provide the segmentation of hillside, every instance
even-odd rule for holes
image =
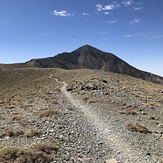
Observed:
[[[95,69],[105,71],[127,75],[138,78],[156,83],[158,83],[163,84],[163,77],[153,74],[148,72],[142,71],[130,65],[115,55],[111,53],[104,52],[98,49],[88,45],[85,45],[69,53],[67,52],[62,53],[57,55],[53,57],[44,58],[36,59],[31,59],[31,60],[24,63],[6,64],[0,64],[0,71],[11,70],[9,69],[26,68],[59,68],[72,70],[73,69]]]
[[[124,61],[113,54],[105,52],[88,45],[85,45],[72,52],[68,53],[62,53],[52,57],[40,59],[34,59],[26,63],[29,66],[31,66],[43,68],[54,68],[73,69],[94,69],[118,73],[131,76],[145,80],[158,83],[163,83],[163,77],[139,70],[133,67]]]
[[[80,69],[76,70],[52,69],[39,68],[31,69],[27,68],[25,69],[17,69],[0,72],[0,162],[5,162],[24,163],[28,162],[65,163],[77,163],[81,162],[92,163],[116,162],[155,163],[160,163],[163,159],[163,90],[163,85],[153,83],[125,75],[101,71],[102,70],[86,70]]]

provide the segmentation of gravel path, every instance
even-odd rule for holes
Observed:
[[[75,117],[76,124],[81,124],[77,127],[81,128],[79,132],[83,133],[82,129],[84,129],[84,132],[90,134],[91,138],[90,142],[84,142],[86,141],[90,141],[84,138],[83,142],[84,147],[86,143],[95,144],[100,142],[103,145],[100,151],[104,151],[104,155],[103,153],[97,160],[95,160],[96,156],[96,153],[92,153],[92,156],[89,155],[85,157],[91,157],[92,162],[103,162],[108,159],[113,157],[114,158],[119,162],[128,163],[133,163],[131,162],[140,163],[148,163],[153,162],[147,153],[147,151],[141,151],[144,149],[138,148],[137,147],[135,143],[135,146],[128,141],[125,137],[123,131],[118,131],[119,127],[117,126],[116,125],[115,120],[112,118],[113,114],[112,112],[109,116],[110,117],[103,115],[106,113],[103,113],[95,107],[85,104],[78,99],[76,98],[66,89],[67,85],[65,82],[62,82],[63,87],[62,85],[61,91],[67,101],[71,103],[71,105],[75,108],[74,113],[76,110],[76,113],[80,114],[80,117]],[[77,146],[77,144],[79,143],[75,142]],[[93,142],[93,141],[97,141],[97,142]],[[75,113],[74,116],[76,116]],[[83,137],[83,135],[80,136]],[[79,140],[81,139],[80,137]],[[98,151],[93,151],[96,152]]]

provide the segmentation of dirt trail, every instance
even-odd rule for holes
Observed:
[[[134,149],[133,145],[131,146],[128,142],[128,140],[123,139],[123,136],[115,131],[114,130],[112,123],[112,122],[105,121],[105,117],[104,117],[96,112],[93,107],[86,104],[85,104],[78,99],[75,98],[71,93],[67,91],[66,86],[67,88],[67,84],[64,82],[59,81],[56,79],[57,82],[61,82],[62,86],[61,91],[62,93],[65,97],[72,105],[73,107],[78,109],[81,113],[82,112],[85,119],[87,121],[92,125],[97,133],[96,136],[98,136],[105,145],[110,147],[115,151],[119,151],[119,152],[124,163],[134,162],[135,163],[146,163],[146,162],[150,163],[150,161],[142,155],[143,151],[142,153],[141,150]],[[119,160],[120,162],[122,161],[120,160]]]

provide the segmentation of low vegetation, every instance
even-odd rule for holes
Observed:
[[[133,132],[146,133],[144,134],[150,133],[150,130],[146,127],[137,123],[127,123],[126,125],[125,123],[125,128],[130,131]]]
[[[124,110],[120,112],[120,114],[133,115],[137,115],[138,114],[136,110],[132,108],[128,108],[124,109]]]
[[[11,163],[9,162],[18,163],[49,163],[54,160],[54,154],[58,151],[59,147],[57,144],[50,142],[39,142],[41,143],[36,143],[32,145],[32,148],[20,147],[5,147],[0,149],[0,162],[3,163]]]
[[[32,129],[28,129],[30,130],[26,130],[24,133],[24,136],[27,137],[31,137],[40,135],[42,132],[40,130]]]
[[[58,110],[56,109],[51,109],[49,110],[41,111],[39,114],[40,117],[48,117],[53,116],[58,113]]]
[[[5,136],[12,137],[23,136],[27,137],[31,137],[40,135],[42,132],[39,130],[34,129],[22,130],[18,130],[8,129],[10,130],[6,130],[0,133],[0,137],[7,137]]]
[[[4,131],[0,133],[0,137],[6,137],[4,136],[13,137],[19,136],[24,134],[24,131],[21,130],[15,131],[11,129]]]

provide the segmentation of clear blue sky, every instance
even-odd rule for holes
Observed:
[[[5,63],[24,62],[34,58],[41,58],[55,55],[62,52],[70,52],[83,45],[88,44],[98,48],[104,51],[111,52],[137,68],[163,76],[163,0],[0,0],[0,63]]]

